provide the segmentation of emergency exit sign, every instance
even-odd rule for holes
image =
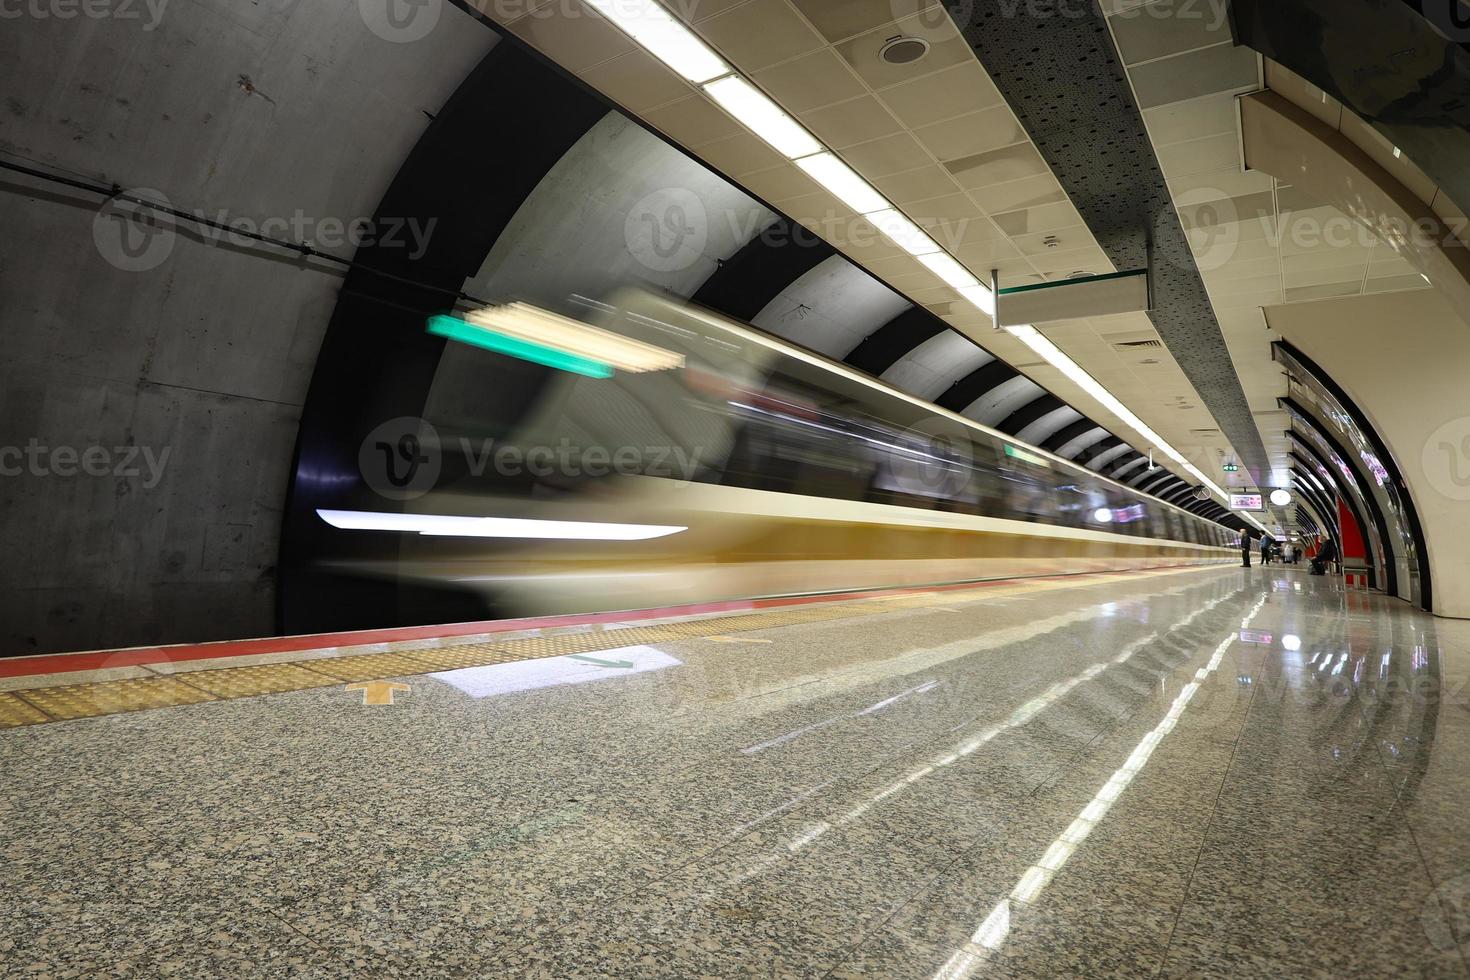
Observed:
[[[1239,469],[1238,465],[1233,463],[1227,463],[1223,465],[1223,471],[1229,473],[1237,472]]]

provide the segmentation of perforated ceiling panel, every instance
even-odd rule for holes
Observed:
[[[1112,263],[1121,270],[1150,266],[1150,241],[1156,278],[1155,311],[1150,315],[1158,332],[1251,473],[1260,481],[1269,474],[1267,455],[1188,244],[1104,18],[1091,2],[1032,6],[1000,0],[944,0],[949,11]]]

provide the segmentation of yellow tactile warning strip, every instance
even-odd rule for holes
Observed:
[[[294,664],[278,664],[195,671],[180,675],[190,685],[221,699],[230,699],[301,690],[325,686],[333,686],[339,682],[338,678]]]
[[[37,709],[13,695],[8,693],[0,693],[0,729],[29,725],[50,720]]]
[[[197,703],[214,699],[212,695],[172,677],[141,678],[47,688],[18,692],[17,696],[53,719],[64,720],[113,714],[153,708]]]
[[[316,660],[309,662],[309,669],[342,682],[366,681],[425,673],[433,668],[412,653],[383,653]]]
[[[213,667],[148,678],[134,678],[0,693],[0,729],[158,708],[244,698],[450,670],[613,650],[625,647],[714,638],[729,642],[729,634],[850,619],[905,609],[935,607],[982,598],[1001,598],[1048,590],[1048,584],[1028,583],[1009,588],[985,588],[983,593],[968,597],[965,591],[922,592],[766,612],[713,617],[653,625],[604,628],[574,628],[538,636],[432,648],[312,659],[298,662],[236,667]]]

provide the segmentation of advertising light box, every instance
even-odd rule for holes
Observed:
[[[1232,510],[1245,511],[1261,511],[1265,509],[1263,496],[1259,494],[1230,494],[1230,506]]]

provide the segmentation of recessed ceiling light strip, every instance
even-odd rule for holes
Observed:
[[[943,258],[924,262],[931,268],[942,265],[941,280],[966,291],[965,300],[992,317],[994,307],[989,288],[963,270],[963,266],[902,215],[892,203],[828,149],[819,140],[653,0],[585,0],[644,49],[689,81],[701,86],[705,93],[747,129],[791,160],[818,183],[859,214],[868,218],[884,235],[915,256],[943,254]]]
[[[701,84],[731,73],[732,69],[709,47],[653,0],[585,0],[590,5],[646,50],[690,82]]]

